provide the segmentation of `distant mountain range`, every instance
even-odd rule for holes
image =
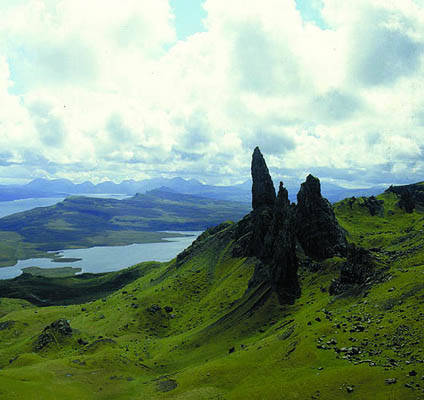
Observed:
[[[219,200],[237,201],[249,203],[251,199],[251,181],[249,180],[241,184],[229,186],[217,186],[204,184],[194,179],[186,180],[179,177],[174,178],[156,178],[137,181],[133,180],[125,180],[118,184],[110,181],[94,184],[88,181],[78,184],[66,179],[59,179],[51,180],[38,178],[24,185],[0,185],[0,201],[9,201],[28,198],[65,197],[69,195],[80,195],[111,194],[132,196],[138,193],[142,193],[159,188],[163,191],[194,195]],[[332,203],[348,197],[377,195],[384,190],[380,187],[357,189],[348,189],[333,184],[322,182],[322,194]],[[292,186],[288,184],[289,197],[291,201],[295,201],[298,188],[297,184]]]

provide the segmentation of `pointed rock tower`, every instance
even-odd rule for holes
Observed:
[[[281,304],[292,304],[300,294],[300,288],[297,276],[298,264],[296,254],[296,233],[294,227],[294,209],[289,200],[287,191],[280,182],[279,196],[276,198],[274,186],[265,161],[258,147],[253,152],[251,169],[252,177],[252,203],[253,211],[241,221],[238,224],[235,247],[237,256],[253,256],[257,258],[258,262],[249,286],[254,287],[264,284],[275,291]]]
[[[252,181],[252,208],[255,210],[261,207],[273,207],[276,199],[275,190],[273,182],[263,156],[258,147],[255,147],[252,157],[251,169]]]

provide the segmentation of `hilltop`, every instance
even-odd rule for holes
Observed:
[[[32,399],[35,393],[42,399],[255,399],[424,399],[423,369],[424,222],[418,188],[408,187],[413,207],[393,188],[375,197],[348,198],[332,206],[321,194],[319,179],[309,175],[299,191],[297,206],[290,203],[283,183],[276,194],[263,156],[257,148],[252,159],[252,211],[237,223],[227,222],[206,230],[191,246],[169,263],[142,263],[128,270],[142,274],[111,293],[83,304],[40,308],[20,299],[0,299],[0,394],[9,399]],[[78,284],[70,278],[64,278],[69,285]]]
[[[14,265],[17,259],[36,257],[52,257],[47,251],[98,246],[128,245],[126,244],[159,242],[165,238],[178,236],[163,231],[203,230],[227,220],[239,220],[251,208],[245,203],[216,200],[171,192],[162,189],[151,191],[145,194],[138,194],[128,199],[119,200],[78,196],[69,197],[53,206],[42,207],[0,218],[0,266]]]
[[[61,198],[73,195],[98,195],[108,194],[132,196],[138,193],[143,193],[165,187],[169,191],[214,199],[249,203],[251,198],[251,188],[252,182],[248,180],[242,183],[233,185],[211,185],[205,184],[195,179],[184,179],[180,177],[173,178],[154,178],[137,181],[133,180],[127,180],[117,183],[106,181],[96,184],[88,181],[76,184],[66,179],[51,179],[37,178],[24,185],[0,185],[0,202],[31,198]],[[333,203],[346,197],[353,196],[375,195],[381,192],[381,187],[350,189],[329,182],[325,182],[322,189],[326,197]],[[294,202],[297,189],[297,184],[292,180],[288,186],[290,200]]]

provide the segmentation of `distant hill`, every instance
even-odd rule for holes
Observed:
[[[289,204],[283,185],[276,199],[266,165],[256,150],[253,199],[254,210],[237,223],[223,223],[204,232],[174,259],[165,263],[147,262],[117,272],[57,278],[24,274],[12,280],[0,280],[0,399],[176,399],[289,400],[326,399],[418,400],[423,398],[424,288],[424,187],[419,184],[391,188],[379,196],[348,198],[331,206],[321,197],[319,178],[309,176],[303,184],[297,205]],[[197,221],[220,207],[220,203],[161,189],[123,202],[93,199],[71,198],[48,210],[62,218],[40,228],[52,230],[56,222],[63,233],[88,226],[94,221],[116,228],[140,221],[137,217],[150,213],[149,220],[188,222],[184,211],[198,212]],[[36,222],[43,223],[44,210],[15,216],[23,235],[37,235]],[[25,224],[33,230],[25,233]],[[120,214],[125,203],[125,214]]]
[[[158,231],[190,230],[199,231],[228,220],[237,221],[250,211],[250,205],[246,203],[217,200],[162,190],[154,190],[122,200],[76,196],[69,197],[53,206],[38,208],[4,217],[0,219],[0,264],[11,265],[11,261],[43,255],[36,252],[107,245],[124,245],[136,243],[158,242],[171,235]]]
[[[168,191],[214,199],[251,203],[251,179],[240,184],[227,186],[210,185],[204,184],[194,179],[188,180],[178,177],[175,178],[156,178],[137,181],[133,180],[125,180],[118,184],[110,181],[94,184],[87,181],[79,184],[75,184],[69,180],[65,179],[50,180],[38,178],[24,185],[0,185],[0,201],[7,201],[30,198],[59,197],[65,197],[71,195],[115,194],[132,196],[138,193],[143,193],[166,186]],[[383,189],[379,187],[356,189],[349,189],[333,184],[322,182],[322,194],[331,202],[336,202],[348,197],[368,196],[380,194]],[[295,201],[299,185],[288,183],[287,187],[290,201]],[[274,187],[278,187],[277,180]]]

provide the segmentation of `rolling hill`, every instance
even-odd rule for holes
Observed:
[[[48,282],[80,292],[73,303],[81,303],[81,293],[87,293],[84,304],[71,304],[70,297],[61,305],[40,307],[18,297],[19,280],[1,283],[0,309],[0,395],[9,399],[49,399],[296,399],[345,399],[408,400],[424,398],[422,378],[424,374],[423,335],[424,307],[424,219],[418,195],[412,209],[403,207],[402,195],[391,189],[376,197],[346,199],[331,207],[320,195],[319,180],[310,176],[301,187],[301,200],[296,207],[287,202],[285,189],[281,184],[278,196],[273,195],[266,169],[260,166],[254,191],[254,210],[238,223],[224,223],[205,231],[191,246],[170,262],[139,264],[127,270],[127,279],[113,285],[123,272],[77,278],[43,279],[45,289]],[[53,300],[47,291],[32,292],[42,285],[26,281],[25,292],[44,297],[48,306]],[[303,220],[304,212],[310,212],[307,224],[300,229],[295,221]],[[274,262],[291,253],[294,249],[296,256],[279,265]],[[293,297],[283,297],[294,288],[286,284],[300,283]],[[296,268],[296,275],[285,280],[280,278],[292,268]],[[294,236],[303,239],[294,248],[287,245]],[[279,250],[269,254],[276,238]],[[278,242],[283,235],[287,241]]]
[[[13,265],[17,259],[46,255],[47,251],[85,247],[155,242],[171,236],[177,236],[163,231],[203,230],[227,220],[238,220],[251,209],[248,204],[210,199],[158,190],[142,194],[138,194],[132,198],[121,200],[86,197],[79,196],[69,197],[53,206],[42,207],[0,218],[0,260],[3,265]]]

